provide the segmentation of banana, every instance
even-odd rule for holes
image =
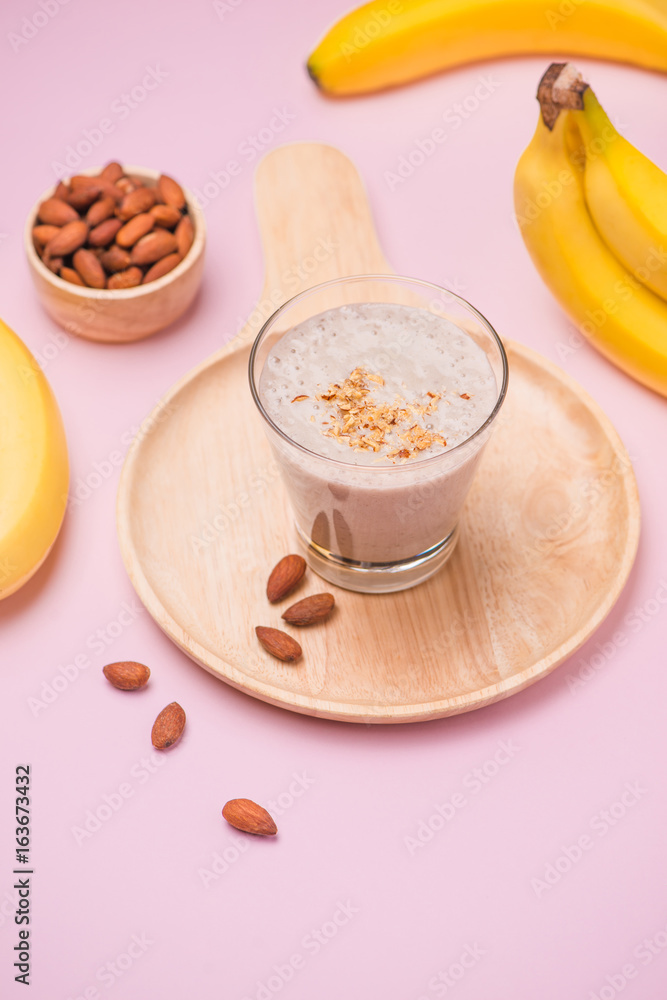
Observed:
[[[588,87],[583,94],[583,109],[574,114],[584,142],[585,152],[585,191],[588,208],[600,235],[615,255],[629,270],[662,298],[667,299],[667,175],[619,134],[610,121],[592,90]]]
[[[607,247],[596,230],[585,201],[582,141],[576,122],[579,111],[561,109],[569,98],[573,107],[578,107],[576,89],[566,85],[563,94],[557,86],[559,74],[568,75],[569,68],[555,63],[543,77],[538,94],[541,112],[534,136],[518,163],[515,174],[514,197],[517,218],[525,244],[543,280],[580,329],[606,357],[640,382],[667,397],[667,304],[647,288],[620,263]],[[553,102],[558,91],[558,103]]]
[[[332,27],[307,60],[307,70],[321,90],[334,95],[362,94],[405,83],[464,63],[512,55],[569,53],[635,64],[650,69],[667,71],[667,11],[646,0],[374,0],[346,15]]]
[[[12,594],[34,574],[48,554],[57,536],[65,513],[69,478],[67,449],[61,416],[54,396],[47,381],[27,346],[0,320],[0,599]]]

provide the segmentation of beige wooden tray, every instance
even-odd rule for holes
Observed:
[[[437,576],[411,591],[371,597],[331,588],[310,572],[298,595],[335,589],[338,608],[328,623],[298,633],[305,653],[298,666],[285,665],[267,655],[253,636],[255,624],[280,625],[281,607],[268,606],[264,589],[269,570],[295,543],[288,504],[248,391],[247,364],[251,339],[275,305],[304,287],[342,275],[391,271],[378,246],[363,186],[351,162],[331,146],[302,143],[277,148],[257,167],[256,202],[266,259],[265,284],[257,310],[236,339],[177,382],[147,419],[126,460],[120,484],[117,515],[122,557],[137,593],[160,627],[190,657],[231,685],[267,702],[311,715],[356,722],[393,723],[432,719],[475,709],[518,692],[554,669],[592,634],[613,606],[629,573],[639,541],[639,504],[630,460],[613,427],[597,405],[572,379],[531,350],[507,341],[511,385],[498,427],[482,462],[463,517],[461,539],[452,560]]]

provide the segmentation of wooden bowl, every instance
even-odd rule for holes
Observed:
[[[67,282],[49,270],[40,259],[33,245],[32,232],[40,203],[54,192],[53,184],[38,200],[28,216],[25,231],[25,249],[32,278],[43,306],[52,318],[67,331],[92,340],[104,342],[129,342],[145,338],[169,325],[182,315],[194,299],[200,284],[203,270],[206,229],[204,215],[190,192],[184,189],[188,210],[194,226],[194,241],[186,256],[171,272],[148,284],[126,289],[111,290],[82,287]],[[139,177],[150,186],[155,185],[161,172],[128,165],[125,172]],[[89,175],[97,175],[102,167],[81,171]]]

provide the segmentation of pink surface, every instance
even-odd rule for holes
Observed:
[[[326,1000],[341,998],[529,1000],[663,999],[667,992],[667,932],[665,824],[667,539],[664,533],[666,402],[630,380],[580,339],[536,274],[513,222],[511,191],[514,164],[535,129],[535,86],[548,60],[537,58],[471,66],[396,92],[350,102],[329,102],[318,94],[303,70],[304,56],[341,9],[340,0],[234,0],[185,4],[119,0],[111,5],[22,0],[2,8],[3,197],[0,209],[1,314],[41,359],[62,408],[70,446],[73,488],[97,471],[89,497],[72,506],[53,555],[31,584],[0,605],[3,721],[0,727],[0,996],[56,1000],[79,997]],[[255,155],[247,139],[261,133],[268,149],[283,141],[318,138],[338,145],[356,162],[365,180],[383,247],[396,271],[446,284],[472,301],[504,335],[531,345],[576,377],[611,416],[633,459],[642,500],[643,536],[636,565],[616,608],[591,641],[548,679],[497,706],[449,720],[405,727],[358,727],[302,717],[255,701],[218,682],[179,652],[140,608],[120,559],[113,520],[118,458],[139,422],[170,383],[230,338],[251,310],[262,284],[262,258],[251,197]],[[22,225],[31,203],[53,178],[52,166],[106,117],[114,126],[79,167],[117,159],[167,170],[195,190],[235,159],[242,168],[206,205],[209,237],[205,284],[195,308],[173,328],[140,344],[114,348],[65,337],[38,307],[22,255]],[[580,65],[628,138],[667,169],[667,134],[655,125],[667,98],[667,79],[637,70],[581,60]],[[26,761],[32,766],[32,988],[15,984],[13,769]],[[219,816],[225,800],[239,795],[270,803],[281,832],[272,842],[236,837]],[[148,732],[158,710],[175,698],[185,707],[189,722],[180,747],[153,759]],[[133,696],[113,690],[100,674],[103,664],[126,657],[147,662],[154,672],[148,689]],[[412,176],[397,184],[386,176],[438,125],[448,139]],[[79,835],[89,810],[106,818],[91,836]],[[11,40],[34,15],[40,27],[26,43]],[[484,96],[464,120],[456,108],[476,91]],[[37,706],[57,678],[62,678],[51,704]]]

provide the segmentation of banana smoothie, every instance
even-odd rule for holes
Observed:
[[[270,426],[269,438],[281,466],[303,544],[338,564],[390,569],[406,560],[425,560],[452,537],[489,429],[477,434],[498,405],[500,387],[485,350],[457,324],[429,310],[395,303],[371,302],[331,308],[299,323],[271,343],[258,378],[258,402]]]

